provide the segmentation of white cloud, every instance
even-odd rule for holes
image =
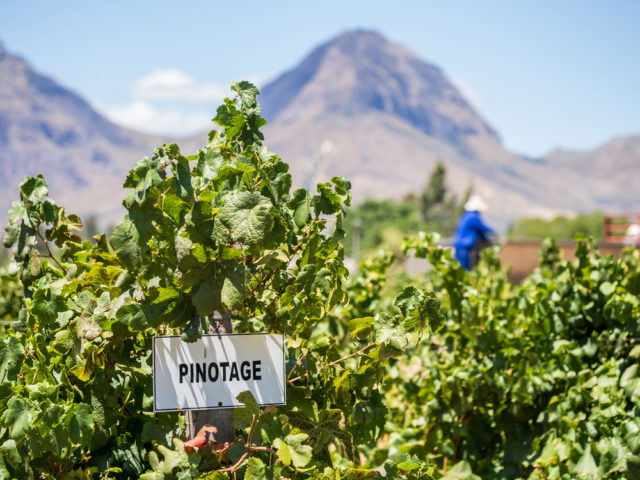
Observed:
[[[132,86],[131,90],[134,102],[101,108],[102,112],[111,120],[117,124],[147,133],[169,135],[189,135],[212,128],[211,118],[215,115],[215,107],[221,103],[225,97],[232,97],[233,93],[230,89],[231,82],[227,85],[199,82],[187,74],[175,68],[157,69],[139,78]],[[265,77],[253,74],[243,78],[257,85],[261,84]],[[194,110],[194,103],[200,103],[200,110]]]
[[[189,135],[210,129],[214,126],[211,122],[212,115],[202,112],[187,113],[183,112],[159,110],[148,103],[143,101],[136,101],[129,104],[118,106],[108,107],[103,110],[107,117],[117,124],[147,133],[177,135]]]
[[[178,100],[209,102],[219,102],[231,93],[228,86],[219,85],[214,83],[201,83],[185,73],[175,68],[169,69],[157,69],[145,75],[136,81],[132,88],[133,97],[149,99]]]

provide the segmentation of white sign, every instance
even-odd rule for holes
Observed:
[[[153,338],[154,411],[159,412],[196,409],[229,408],[244,406],[235,399],[240,392],[250,390],[260,405],[286,405],[284,336],[273,334],[213,334],[203,336],[199,341],[192,343],[183,342],[179,336],[157,336]]]

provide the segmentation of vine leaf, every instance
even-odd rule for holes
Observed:
[[[211,180],[216,177],[220,168],[224,163],[223,157],[217,152],[211,149],[208,149],[199,151],[197,165],[195,171],[197,173],[207,180]]]
[[[79,404],[74,416],[71,419],[69,431],[72,442],[80,444],[85,440],[89,440],[90,442],[91,435],[94,431],[94,420],[92,414],[92,408],[88,405],[83,403]]]
[[[441,480],[481,480],[481,478],[473,473],[471,467],[469,463],[465,461],[461,461],[454,465]]]
[[[128,269],[134,271],[139,269],[142,263],[142,252],[139,243],[139,235],[134,225],[127,215],[125,218],[116,228],[110,239],[110,242],[122,264]]]
[[[338,409],[330,409],[318,411],[316,407],[312,418],[299,411],[288,412],[289,422],[294,426],[302,430],[315,440],[314,451],[318,451],[330,443],[335,443],[339,453],[346,458],[353,458],[353,441],[350,433],[345,430],[344,425],[344,415],[342,411]]]
[[[280,465],[268,466],[263,463],[258,457],[251,457],[247,463],[247,469],[244,478],[246,480],[278,480],[280,477],[281,467]]]
[[[198,287],[192,297],[192,302],[199,316],[209,316],[215,311],[219,311],[223,310],[221,296],[221,294],[223,283],[218,277],[218,275],[211,275],[204,280]]]
[[[1,462],[3,457],[9,464],[15,468],[21,463],[23,462],[23,458],[18,450],[16,441],[12,439],[7,439],[0,447],[0,455],[1,453],[0,462]],[[9,472],[2,472],[2,463],[0,463],[0,473],[5,473],[5,475],[9,476]]]
[[[6,408],[0,420],[3,426],[9,430],[10,438],[17,440],[22,438],[33,428],[32,425],[35,412],[29,401],[21,397],[17,396],[10,399],[7,404]]]
[[[257,247],[262,243],[272,223],[270,211],[272,203],[258,192],[239,191],[235,190],[224,196],[223,205],[219,210],[214,228],[214,234],[221,243],[237,242],[252,247]]]
[[[294,191],[291,199],[288,204],[289,208],[294,211],[294,220],[296,225],[301,228],[308,224],[311,218],[311,200],[309,193],[306,189],[298,189]]]
[[[15,381],[17,375],[20,370],[24,356],[24,349],[18,338],[14,336],[9,337],[4,339],[0,339],[0,382],[11,382]]]
[[[233,421],[234,425],[238,428],[244,428],[250,426],[254,417],[260,415],[261,410],[254,396],[250,391],[247,390],[240,393],[236,398],[236,399],[245,406],[235,409]]]
[[[312,446],[302,444],[308,440],[308,435],[305,433],[287,435],[284,440],[280,438],[276,438],[273,443],[277,450],[278,456],[286,467],[291,464],[295,467],[299,468],[304,467],[311,461],[312,455]]]
[[[33,306],[32,311],[37,316],[41,323],[45,324],[49,324],[55,321],[59,312],[67,310],[65,302],[63,297],[55,293],[50,289],[38,289],[33,296]]]
[[[408,331],[423,331],[428,321],[429,328],[434,331],[441,327],[444,322],[444,316],[439,312],[440,303],[432,292],[426,292],[413,286],[407,286],[395,300],[395,306],[400,309],[404,317],[404,324]]]

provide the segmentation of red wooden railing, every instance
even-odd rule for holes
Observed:
[[[605,216],[604,225],[604,234],[605,242],[610,243],[640,244],[640,213],[625,213],[623,214],[610,214]]]

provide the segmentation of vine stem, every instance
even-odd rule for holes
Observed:
[[[269,452],[272,456],[277,456],[277,453],[272,449],[268,447],[264,446],[250,446],[247,450],[234,465],[223,469],[218,470],[219,472],[224,473],[234,473],[244,462],[251,454],[252,452],[259,451],[264,451]]]
[[[306,356],[308,354],[303,354],[296,360],[296,364],[295,365],[290,372],[287,378],[287,382],[289,382],[291,376],[300,365],[301,367],[302,361]]]
[[[258,423],[261,414],[257,415],[252,415],[252,420],[245,444],[246,450],[244,454],[239,459],[235,464],[229,467],[219,470],[219,472],[227,473],[231,473],[235,476],[236,471],[253,452],[260,451],[268,452],[277,458],[277,452],[269,447],[252,445],[252,437],[255,431],[256,424]]]
[[[67,271],[65,267],[61,265],[55,257],[54,257],[52,252],[48,244],[48,240],[43,237],[42,236],[38,229],[35,229],[36,234],[42,241],[48,253],[48,258],[51,258],[65,274],[66,276],[67,272]]]
[[[275,456],[277,456],[277,452],[269,447],[263,446],[254,446],[250,447],[251,452],[252,451],[265,451]]]
[[[252,438],[254,432],[256,417],[255,413],[252,417],[252,420],[250,428],[247,437],[247,441],[245,445],[245,446],[248,450],[251,444]]]
[[[351,358],[363,354],[367,349],[379,344],[376,342],[372,342],[358,351],[341,358],[332,362],[321,367],[319,371],[321,371],[325,369],[338,364]],[[293,379],[289,380],[288,379],[288,383],[293,383],[296,381],[301,380],[302,376],[299,376]]]
[[[227,472],[236,474],[235,473],[235,471],[239,468],[249,455],[249,451],[247,450],[240,458],[235,464],[230,467],[229,467],[219,470],[219,472],[223,473],[227,473]]]
[[[330,367],[348,359],[361,354],[365,351],[373,346],[377,345],[377,342],[372,342],[358,351],[348,355],[342,358],[328,364],[323,367],[322,369]]]

